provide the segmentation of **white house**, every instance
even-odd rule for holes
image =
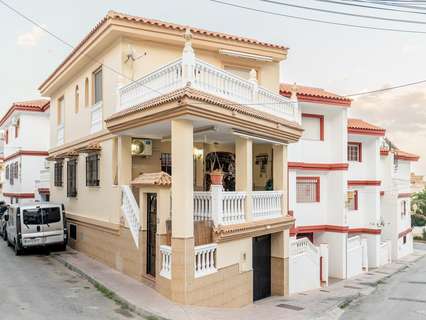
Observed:
[[[3,131],[4,139],[4,157],[5,179],[3,187],[3,195],[7,203],[17,203],[34,200],[49,200],[49,184],[46,158],[49,145],[49,109],[50,105],[49,100],[41,99],[43,100],[37,100],[13,103],[0,121],[0,127]]]

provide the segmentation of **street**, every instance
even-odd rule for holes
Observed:
[[[378,286],[376,290],[370,295],[366,296],[351,304],[344,313],[340,319],[367,319],[371,320],[378,319],[384,319],[388,320],[399,319],[408,319],[412,320],[421,319],[426,319],[426,257],[423,257],[415,263]],[[417,243],[413,246],[420,250],[426,250],[426,245]]]
[[[63,320],[68,319],[79,320],[88,319],[112,319],[116,320],[131,319],[140,319],[140,317],[133,314],[110,299],[106,297],[87,281],[71,271],[41,250],[35,251],[25,255],[16,257],[13,251],[6,244],[1,238],[0,243],[0,319],[7,320],[24,320],[28,319],[35,320],[59,319]]]

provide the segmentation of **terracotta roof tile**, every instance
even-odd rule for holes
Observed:
[[[167,187],[171,186],[171,176],[165,172],[161,171],[163,172],[153,173],[144,173],[140,175],[132,181],[131,182],[132,185],[148,185],[163,186]]]
[[[18,102],[14,102],[12,105],[0,120],[0,126],[2,126],[6,121],[13,113],[13,112],[18,110],[22,111],[43,112],[49,108],[50,106],[50,100],[46,99],[39,99],[35,100],[31,100]]]
[[[293,90],[296,88],[297,97],[299,101],[306,102],[313,102],[329,104],[337,104],[341,105],[350,106],[352,100],[343,96],[338,95],[320,88],[311,87],[284,83],[280,83],[280,93],[285,96],[290,97]]]
[[[369,123],[365,121],[360,119],[348,118],[348,125],[347,125],[349,133],[360,134],[385,135],[385,129]]]
[[[418,161],[420,158],[420,156],[400,150],[395,150],[394,153],[396,158],[400,160],[414,161]]]

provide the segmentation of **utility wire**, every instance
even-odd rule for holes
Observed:
[[[392,7],[405,8],[421,10],[426,10],[426,8],[417,6],[403,4],[397,3],[392,3],[384,1],[372,1],[354,0],[344,0],[349,2],[364,3],[368,3],[385,6]]]
[[[426,34],[426,31],[413,30],[386,28],[377,27],[361,25],[352,24],[335,22],[331,21],[312,18],[309,18],[291,15],[270,11],[255,8],[219,0],[208,0],[208,1],[220,4],[250,11],[262,13],[270,15],[285,17],[298,20],[314,22],[331,25],[336,25],[340,26],[356,28],[361,29],[374,30],[394,32],[410,33],[417,34]]]
[[[257,0],[259,1],[272,4],[290,7],[319,12],[331,14],[341,15],[354,17],[359,18],[372,19],[385,21],[390,22],[406,23],[413,24],[418,24],[425,25],[426,23],[425,21],[399,19],[382,17],[366,15],[351,13],[325,9],[311,7],[299,5],[286,3],[278,1],[270,0]]]
[[[350,3],[341,1],[327,0],[313,0],[315,1],[325,3],[329,3],[339,5],[355,7],[360,8],[364,8],[378,10],[396,12],[419,14],[425,15],[426,13],[426,12],[412,11],[405,10],[393,8],[385,8],[376,6],[359,4],[355,3]]]
[[[419,81],[402,84],[385,88],[374,90],[355,93],[344,95],[344,97],[352,97],[365,95],[377,93],[384,92],[397,89],[403,88],[420,84],[425,83],[426,83],[426,78],[425,80],[421,80]]]

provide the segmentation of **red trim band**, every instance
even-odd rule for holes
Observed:
[[[22,155],[29,156],[41,156],[45,157],[48,156],[48,152],[46,151],[40,151],[24,150],[20,150],[15,153],[4,158],[4,161],[6,161],[10,160],[19,156],[24,156]]]
[[[289,169],[310,170],[331,171],[344,170],[348,170],[349,163],[316,163],[294,162],[288,162],[288,167]]]
[[[35,198],[34,193],[3,193],[3,195],[7,197],[22,198]]]
[[[382,230],[381,229],[363,228],[350,228],[348,231],[349,234],[360,233],[367,234],[371,234],[376,235],[381,234]]]
[[[38,188],[38,192],[41,194],[50,194],[50,189],[48,188]]]
[[[415,156],[399,155],[395,154],[395,158],[399,160],[412,161],[417,161],[421,158],[419,156]]]
[[[290,235],[293,236],[299,233],[314,233],[327,232],[344,233],[355,234],[353,233],[373,234],[378,235],[376,234],[381,234],[381,229],[361,228],[349,228],[348,226],[326,225],[313,225],[311,226],[304,226],[292,228],[290,231]]]
[[[399,193],[398,196],[398,198],[410,198],[412,195],[412,193]]]
[[[384,196],[385,192],[386,191],[380,191],[380,196]]]
[[[326,97],[309,95],[298,92],[296,95],[299,102],[305,102],[314,103],[325,104],[342,106],[346,107],[350,107],[352,102],[350,99],[338,98]],[[281,95],[286,97],[289,98],[291,97],[291,92],[289,92],[281,90],[280,93]]]
[[[378,136],[385,136],[385,130],[373,130],[369,129],[353,128],[348,128],[348,133],[351,134],[365,135]]]
[[[381,185],[381,181],[379,180],[348,180],[348,186],[379,186]]]
[[[400,238],[407,235],[408,234],[412,231],[412,228],[411,227],[399,233],[398,237]]]

